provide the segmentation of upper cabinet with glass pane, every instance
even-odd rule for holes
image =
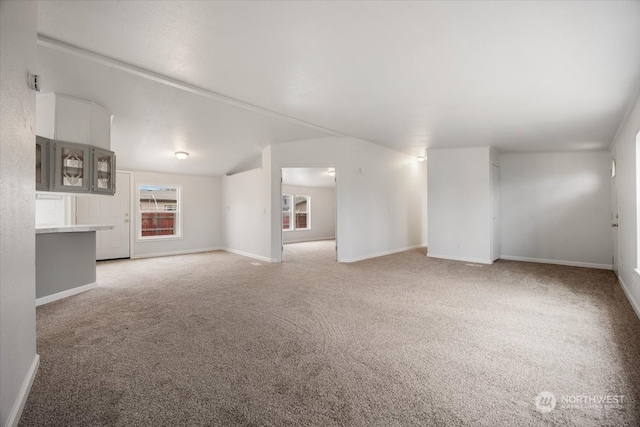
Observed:
[[[113,152],[97,148],[93,148],[93,179],[92,192],[106,194],[115,194],[115,156]]]
[[[66,192],[89,192],[91,188],[90,170],[91,154],[91,147],[87,145],[57,141],[53,141],[53,165],[54,163],[53,191]]]
[[[36,140],[36,191],[47,191],[81,193],[94,193],[111,195],[115,194],[115,156],[113,152],[88,145],[69,142],[51,140],[38,136]]]

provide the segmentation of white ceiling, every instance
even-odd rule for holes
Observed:
[[[334,176],[328,174],[329,170],[335,170],[335,168],[282,168],[282,184],[289,185],[309,187],[335,188],[335,181]]]
[[[331,135],[331,131],[368,140],[412,155],[425,148],[491,145],[506,151],[596,150],[609,146],[640,81],[640,1],[531,2],[305,2],[41,1],[39,5],[39,34],[90,51],[80,56],[42,45],[39,49],[39,72],[43,76],[45,89],[87,98],[103,105],[114,114],[112,147],[117,151],[120,165],[139,169],[208,174],[221,174],[257,160],[261,148],[272,143]],[[162,79],[194,85],[197,90],[188,92],[130,73],[136,66]],[[193,153],[189,160],[177,164],[170,155],[179,148]],[[215,98],[217,93],[248,103],[243,105]],[[91,58],[91,52],[106,56]]]

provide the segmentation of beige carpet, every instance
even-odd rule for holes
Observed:
[[[640,324],[611,271],[501,261],[489,267],[427,258],[418,250],[351,264],[334,263],[331,241],[286,246],[286,263],[253,265],[254,260],[222,252],[98,264],[98,289],[37,308],[38,350],[42,361],[21,421],[21,426],[195,426],[199,425],[432,426],[533,426],[537,425],[640,426]],[[558,404],[546,414],[535,409],[536,396],[545,390],[554,394]],[[576,399],[593,399],[608,395],[624,396],[615,404],[576,404]],[[576,407],[565,407],[570,398]]]

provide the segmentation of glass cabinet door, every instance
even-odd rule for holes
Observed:
[[[89,175],[90,167],[90,151],[91,147],[86,145],[55,141],[53,151],[55,158],[54,163],[55,167],[54,169],[53,190],[65,192],[89,192],[91,183]]]
[[[36,157],[35,172],[36,190],[43,191],[49,190],[49,154],[50,140],[44,137],[36,136]]]
[[[93,148],[93,186],[92,190],[94,193],[113,194],[115,193],[115,155],[113,152],[106,150],[97,148]]]

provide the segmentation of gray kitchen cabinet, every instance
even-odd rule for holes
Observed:
[[[36,140],[36,191],[50,191],[64,193],[91,193],[107,195],[115,194],[115,185],[116,157],[114,152],[89,145],[63,141],[52,140],[37,135]]]
[[[38,136],[36,138],[36,165],[35,170],[36,190],[41,191],[48,191],[50,188],[50,152],[51,142],[49,139]]]
[[[85,144],[78,144],[69,142],[53,141],[52,153],[53,177],[51,189],[57,192],[89,192],[91,189],[91,153],[92,147]]]
[[[116,160],[114,152],[94,147],[92,147],[92,156],[93,160],[92,165],[92,187],[91,192],[101,194],[106,194],[111,195],[115,194]]]

